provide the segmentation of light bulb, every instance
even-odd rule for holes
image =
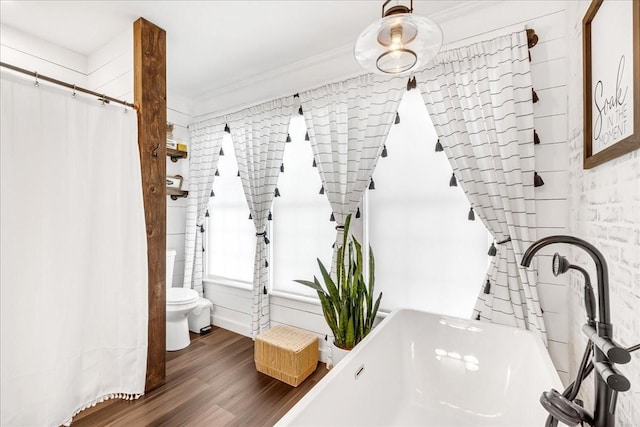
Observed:
[[[390,49],[398,49],[403,47],[402,39],[403,35],[402,28],[401,24],[396,26],[392,27],[390,31],[391,39]]]

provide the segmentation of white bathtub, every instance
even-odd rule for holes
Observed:
[[[399,310],[389,316],[341,362],[333,369],[278,422],[278,426],[543,426],[547,415],[538,400],[541,393],[553,387],[561,391],[562,385],[542,341],[530,332],[507,327],[410,310]]]

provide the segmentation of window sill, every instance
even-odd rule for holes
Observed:
[[[223,277],[215,276],[208,276],[202,280],[207,283],[235,288],[243,290],[252,291],[253,287],[251,283],[233,279]]]
[[[304,303],[312,304],[320,306],[320,300],[317,298],[307,296],[299,295],[287,292],[284,292],[273,290],[270,293],[271,296],[286,299],[292,300]]]

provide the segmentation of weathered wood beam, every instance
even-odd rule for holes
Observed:
[[[147,237],[148,265],[148,296],[149,300],[148,325],[148,342],[146,384],[145,389],[149,391],[163,384],[165,380],[166,352],[166,290],[165,285],[166,275],[166,110],[166,32],[145,19],[141,18],[134,22],[134,98],[138,111],[138,141],[141,165]]]

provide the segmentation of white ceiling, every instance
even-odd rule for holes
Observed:
[[[137,18],[143,17],[167,31],[167,83],[169,92],[188,98],[236,85],[240,82],[326,52],[353,44],[358,35],[367,25],[380,17],[382,2],[377,0],[263,1],[16,1],[2,0],[0,4],[0,23],[85,55],[91,54],[128,29]],[[447,0],[415,0],[414,13],[431,17],[437,21],[438,14],[464,5],[469,1]]]

